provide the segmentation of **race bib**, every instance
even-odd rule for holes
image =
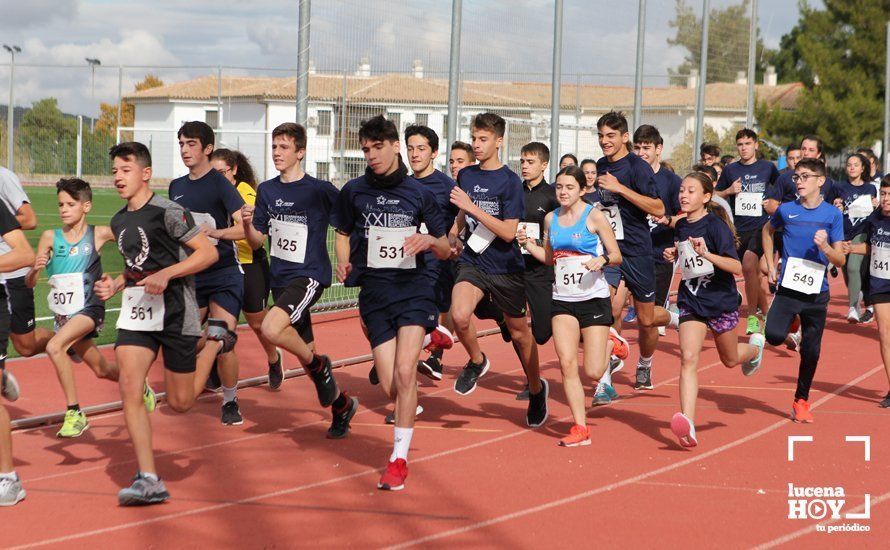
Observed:
[[[162,331],[164,327],[165,304],[163,294],[155,295],[146,293],[144,287],[138,286],[124,288],[121,309],[115,328],[135,331],[154,332]]]
[[[877,247],[873,245],[871,248],[871,252],[870,275],[877,278],[888,280],[890,280],[890,247]]]
[[[872,198],[870,195],[861,195],[854,200],[848,207],[848,216],[852,219],[859,219],[867,217],[871,214],[874,209],[873,207]]]
[[[735,216],[761,217],[763,213],[763,194],[752,192],[741,192],[736,195],[735,204]]]
[[[591,260],[591,255],[581,255],[557,258],[555,265],[555,285],[558,296],[581,296],[587,293],[593,288],[595,281],[595,274],[587,269],[583,264]]]
[[[271,256],[287,261],[295,263],[305,263],[305,258],[308,232],[308,228],[306,224],[276,220],[271,220],[269,233],[271,245]]]
[[[368,232],[367,264],[369,268],[381,268],[412,269],[416,267],[416,256],[406,256],[404,252],[404,243],[405,239],[417,233],[417,227],[394,228],[370,226]]]
[[[58,315],[69,316],[74,314],[82,310],[85,304],[84,280],[82,273],[70,273],[66,274],[57,274],[49,277],[50,291],[47,297],[49,307],[52,312]]]
[[[192,215],[196,225],[200,226],[205,225],[213,229],[217,229],[216,222],[214,218],[209,214],[206,213],[192,212]],[[218,239],[209,237],[208,238],[215,247],[218,243]]]
[[[623,224],[618,205],[606,206],[600,204],[600,209],[605,216],[610,224],[615,235],[616,240],[624,240]]]
[[[526,222],[520,222],[519,226],[525,226],[526,234],[529,239],[534,239],[536,242],[540,240],[541,235],[540,232],[540,224],[536,223]],[[530,254],[524,247],[521,250],[523,254]]]
[[[714,272],[714,267],[712,263],[695,252],[692,243],[689,240],[678,242],[677,248],[682,280],[687,280],[713,274]]]
[[[821,292],[822,284],[825,273],[825,267],[823,264],[790,256],[786,262],[781,285],[786,288],[806,294],[816,294]]]
[[[476,224],[465,244],[478,254],[482,254],[495,239],[496,235],[483,224],[477,222],[473,222]]]

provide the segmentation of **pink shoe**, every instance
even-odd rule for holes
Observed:
[[[672,431],[677,437],[681,445],[688,448],[697,446],[697,442],[694,425],[690,419],[685,415],[679,412],[672,417],[670,425]]]

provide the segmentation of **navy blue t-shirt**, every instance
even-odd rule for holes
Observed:
[[[843,225],[843,216],[837,208],[824,201],[815,208],[805,208],[799,200],[781,204],[769,221],[776,230],[783,228],[782,271],[779,275],[779,280],[781,284],[787,262],[789,257],[807,260],[822,264],[827,267],[829,262],[824,253],[814,244],[813,239],[817,231],[821,229],[827,231],[829,244],[844,240]],[[821,292],[826,292],[828,288],[828,281],[826,276],[822,283]]]
[[[419,283],[419,287],[428,288],[426,256],[422,254],[416,257],[416,266],[412,269],[386,268],[369,268],[367,260],[368,252],[368,227],[404,228],[413,226],[419,230],[421,223],[425,224],[430,235],[437,238],[445,235],[445,226],[442,213],[432,192],[409,175],[400,183],[388,189],[372,187],[364,175],[348,182],[342,189],[337,200],[335,221],[338,231],[350,235],[350,260],[352,271],[345,282],[345,286],[358,286],[377,285],[383,287],[408,283]]]
[[[860,229],[867,237],[867,242],[870,246],[869,271],[869,295],[886,294],[890,293],[890,216],[884,216],[879,209],[866,218]]]
[[[738,311],[739,297],[734,275],[715,267],[712,274],[685,280],[680,285],[678,297],[678,306],[702,318],[710,319],[729,312]],[[686,241],[691,237],[703,237],[708,250],[717,255],[738,259],[733,235],[728,225],[716,215],[709,213],[692,223],[685,218],[678,220],[675,228],[678,242]]]
[[[778,171],[773,163],[761,159],[747,165],[737,162],[731,163],[725,167],[718,180],[715,190],[722,191],[732,186],[734,180],[741,179],[742,193],[757,193],[761,195],[760,201],[769,198],[769,192],[779,176]],[[735,226],[738,232],[747,232],[760,229],[766,223],[768,216],[764,210],[761,216],[746,215],[735,208],[737,195],[727,195],[726,199],[733,210]]]
[[[191,180],[187,174],[170,182],[168,192],[170,200],[183,206],[191,212],[197,225],[202,225],[201,214],[212,216],[218,230],[232,226],[232,214],[238,212],[245,202],[234,186],[218,170],[212,169],[198,180]],[[219,240],[216,245],[219,256],[217,263],[198,274],[196,278],[200,279],[203,274],[238,265],[236,243],[228,240]]]
[[[276,288],[286,287],[294,278],[305,277],[316,280],[324,287],[329,287],[332,280],[332,270],[327,244],[328,225],[337,225],[333,219],[338,191],[330,182],[317,179],[307,174],[300,181],[283,183],[280,176],[264,182],[258,188],[253,222],[253,226],[264,235],[270,235],[272,221],[303,225],[307,228],[304,261],[299,263],[278,257],[275,250],[295,250],[299,247],[290,228],[282,225],[280,233],[276,231],[270,244],[271,255],[270,260],[271,287]]]
[[[459,211],[450,201],[450,193],[455,184],[450,177],[438,170],[434,170],[432,174],[424,178],[414,178],[430,191],[431,191],[443,215],[444,221],[445,232],[448,233],[454,224],[455,219]],[[452,261],[450,260],[439,261],[433,252],[429,251],[425,253],[425,260],[431,268],[430,274],[437,279],[441,265]]]
[[[682,178],[673,172],[663,168],[654,174],[658,196],[664,204],[666,216],[675,216],[680,212],[679,193]],[[665,249],[674,246],[675,231],[669,226],[658,224],[650,224],[654,260],[658,262],[664,263],[663,253]]]
[[[617,204],[621,218],[624,235],[623,239],[618,241],[619,249],[623,256],[635,257],[652,255],[652,241],[647,214],[625,198],[604,190],[598,190],[599,202],[604,206],[611,206]],[[630,152],[625,156],[614,162],[609,162],[605,156],[597,160],[597,174],[610,173],[623,185],[641,195],[653,198],[658,198],[654,173],[650,165],[634,153]]]
[[[767,193],[767,198],[781,202],[779,203],[792,202],[798,198],[796,186],[791,179],[795,172],[790,170],[778,174],[779,176],[776,181]],[[836,195],[836,188],[839,184],[827,176],[826,180],[820,190],[820,193],[827,202],[831,203]]]
[[[480,209],[500,220],[512,219],[521,220],[525,214],[525,205],[521,179],[505,165],[495,170],[483,170],[478,164],[461,169],[458,175],[458,184]],[[516,239],[507,242],[496,236],[489,246],[480,255],[467,245],[463,250],[458,262],[471,264],[481,271],[491,274],[503,274],[524,271],[525,264]],[[466,234],[467,238],[480,223],[467,214],[466,219]]]
[[[854,185],[848,181],[839,182],[835,188],[835,196],[843,200],[844,212],[844,229],[845,239],[849,240],[855,235],[861,233],[861,226],[867,217],[862,217],[852,218],[849,209],[852,203],[863,196],[868,196],[870,200],[877,197],[877,190],[874,185],[868,182],[858,185]]]

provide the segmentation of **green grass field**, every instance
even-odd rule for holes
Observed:
[[[38,219],[38,225],[35,230],[26,232],[31,245],[35,248],[43,231],[61,227],[58,211],[55,186],[26,186],[26,190]],[[88,222],[94,225],[109,225],[112,216],[125,205],[114,189],[93,189],[93,208],[88,217]],[[49,291],[49,286],[44,271],[35,288],[35,307],[38,326],[53,329],[52,313],[49,309],[46,297]],[[115,338],[115,330],[121,298],[120,293],[106,303],[105,328],[100,334],[96,344],[104,344],[113,342]],[[123,260],[114,242],[109,242],[100,250],[103,270],[113,276],[120,274],[123,268]],[[328,303],[344,300],[355,300],[358,292],[354,289],[347,289],[336,284],[327,290],[317,305],[322,307]],[[333,230],[328,235],[329,252],[333,262]],[[8,349],[11,357],[18,356],[11,344]],[[162,196],[166,196],[165,192],[161,191]]]

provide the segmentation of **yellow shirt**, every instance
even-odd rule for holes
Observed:
[[[254,252],[246,239],[236,240],[238,259],[241,264],[249,264],[254,262]],[[246,204],[253,206],[256,201],[256,192],[247,182],[239,182],[236,187]]]

